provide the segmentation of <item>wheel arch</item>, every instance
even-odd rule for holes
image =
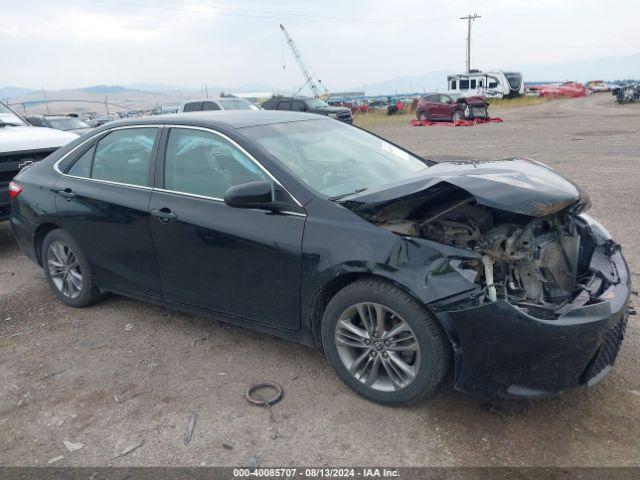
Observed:
[[[37,227],[34,233],[33,242],[37,260],[38,264],[42,267],[42,247],[44,240],[48,233],[54,230],[61,228],[58,224],[51,222],[44,222]]]
[[[360,272],[350,272],[338,275],[326,284],[315,296],[311,311],[310,320],[310,325],[314,342],[317,346],[322,347],[321,327],[324,314],[327,306],[331,300],[337,293],[348,285],[361,280],[378,280],[392,285],[401,290],[423,305],[443,331],[445,331],[438,318],[427,304],[424,304],[417,295],[404,285],[386,276],[366,271]],[[445,332],[445,337],[450,343],[450,340]]]

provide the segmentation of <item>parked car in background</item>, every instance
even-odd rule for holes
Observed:
[[[23,118],[4,104],[0,103],[0,220],[7,220],[9,212],[10,199],[17,191],[11,189],[10,182],[20,170],[31,163],[40,161],[67,143],[77,138],[77,134],[52,129],[32,126]]]
[[[11,227],[23,253],[43,268],[49,286],[59,300],[72,307],[87,307],[112,292],[233,323],[322,348],[343,382],[364,397],[385,404],[413,404],[432,394],[453,365],[455,387],[460,390],[509,398],[539,398],[573,387],[596,384],[611,371],[624,335],[630,291],[630,274],[620,247],[602,225],[585,213],[589,199],[578,187],[540,162],[517,158],[488,162],[431,162],[370,133],[321,116],[295,112],[224,111],[127,120],[103,126],[18,174],[12,183]]]
[[[541,85],[538,89],[539,94],[541,97],[560,98],[570,98],[585,97],[590,93],[582,83],[574,82],[567,82],[560,84],[547,84]]]
[[[457,93],[429,93],[420,98],[416,107],[416,116],[418,120],[427,121],[457,121],[466,119],[483,118],[488,118],[488,104],[485,97],[481,96],[464,97]]]
[[[91,126],[76,116],[68,115],[34,115],[26,117],[26,119],[31,125],[39,127],[46,127],[75,133],[79,135],[83,134],[91,130]]]
[[[615,87],[615,85],[611,83],[607,83],[602,80],[591,80],[585,85],[587,89],[593,93],[611,92]]]
[[[93,128],[101,126],[105,124],[119,119],[120,117],[114,113],[108,114],[97,114],[92,116],[87,120],[83,120]]]
[[[220,98],[209,98],[189,101],[182,104],[177,112],[182,113],[201,111],[232,110],[260,110],[260,107],[242,98],[230,97],[224,97]]]
[[[323,115],[351,124],[353,123],[353,118],[351,109],[346,107],[332,106],[323,100],[317,98],[307,97],[273,97],[262,104],[262,107],[266,110],[294,111],[312,113]]]

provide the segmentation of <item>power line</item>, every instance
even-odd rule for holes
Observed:
[[[217,14],[221,15],[269,19],[291,19],[309,21],[344,22],[360,24],[367,23],[373,24],[390,23],[398,23],[402,24],[413,23],[452,22],[457,20],[450,18],[445,19],[423,18],[397,18],[399,19],[376,17],[347,17],[327,16],[304,14],[299,14],[288,12],[260,10],[246,9],[225,6],[212,3],[207,4],[177,1],[163,0],[155,0],[155,4],[134,3],[129,1],[109,0],[89,0],[95,3],[99,3],[111,5],[175,11],[180,7],[206,7],[214,9]],[[156,4],[161,3],[165,5]]]

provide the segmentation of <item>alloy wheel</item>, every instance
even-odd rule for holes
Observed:
[[[75,254],[69,246],[62,241],[56,240],[49,247],[47,253],[47,267],[52,281],[56,288],[65,296],[71,298],[75,298],[79,296],[82,290],[83,282],[83,278],[79,263]]]
[[[420,348],[416,335],[406,321],[390,309],[380,304],[366,302],[356,304],[345,310],[338,320],[335,330],[335,340],[338,354],[343,364],[355,378],[370,388],[380,391],[398,391],[408,386],[415,379],[420,367]]]

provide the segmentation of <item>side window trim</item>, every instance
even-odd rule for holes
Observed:
[[[78,145],[68,152],[55,162],[54,166],[54,170],[61,175],[67,177],[87,181],[123,186],[140,189],[152,190],[154,183],[156,161],[159,143],[162,136],[164,125],[156,124],[143,124],[139,125],[131,125],[112,128],[101,132],[84,142]],[[138,128],[154,128],[158,131],[152,149],[148,175],[148,185],[144,186],[99,179],[75,176],[67,173],[76,162],[90,149],[96,147],[98,142],[114,131],[126,129],[135,129]],[[64,171],[60,170],[59,165],[71,155],[73,155],[73,160],[66,165]],[[92,171],[93,169],[93,159],[92,161]]]
[[[251,154],[234,140],[223,133],[211,128],[186,125],[166,124],[163,134],[158,137],[162,137],[162,143],[159,148],[158,153],[157,168],[155,174],[155,183],[154,190],[164,192],[213,200],[219,202],[224,202],[222,198],[212,197],[165,189],[164,178],[164,171],[169,133],[172,128],[189,129],[209,132],[218,136],[232,145],[242,153],[261,171],[275,184],[283,189],[298,207],[303,208],[302,204],[298,201],[295,197],[282,183]]]

